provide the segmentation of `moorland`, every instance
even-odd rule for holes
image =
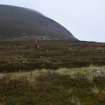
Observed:
[[[17,41],[7,42],[2,41],[1,43],[0,41],[0,105],[105,105],[105,59],[105,43],[87,42],[83,41],[79,42],[78,41],[74,42],[64,41],[40,41],[39,44],[39,48],[35,48],[35,47],[32,41]]]

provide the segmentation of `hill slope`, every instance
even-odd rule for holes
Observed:
[[[21,7],[12,6],[6,5],[0,5],[0,36],[0,40],[29,40],[34,38],[43,39],[50,39],[55,40],[53,39],[62,40],[68,39],[66,40],[77,40],[71,33],[62,26],[53,20],[48,18],[41,14],[35,11]]]

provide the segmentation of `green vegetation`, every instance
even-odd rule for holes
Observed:
[[[0,105],[105,105],[105,67],[99,67],[101,68],[95,67],[91,67],[87,68],[66,69],[50,70],[37,70],[29,72],[22,72],[7,74],[0,80]],[[101,71],[99,72],[101,73],[97,75],[97,70]]]
[[[20,42],[16,41],[18,42],[0,42],[0,72],[5,72],[22,71],[27,70],[27,71],[35,69],[43,69],[41,68],[52,69],[64,68],[79,67],[83,67],[88,66],[92,64],[98,66],[105,65],[105,43],[101,43],[85,42],[79,42],[61,41],[39,41],[40,47],[39,49],[33,48],[33,43],[32,41],[28,41]]]

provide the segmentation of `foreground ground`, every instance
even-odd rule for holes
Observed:
[[[78,67],[85,67],[91,65],[91,64],[96,65],[105,65],[105,43],[101,43],[85,42],[78,42],[60,41],[40,41],[39,44],[40,48],[39,49],[35,48],[35,43],[32,42],[34,41],[28,41],[24,42],[0,42],[0,72],[10,72],[28,70],[26,71],[32,70],[37,68],[40,69],[44,68],[49,69],[55,69],[62,68],[67,67],[65,68]]]
[[[105,67],[95,67],[91,66],[87,68],[86,68],[64,69],[64,68],[56,70],[45,70],[47,69],[40,70],[36,70],[29,72],[21,72],[6,74],[0,79],[0,105],[105,105]]]

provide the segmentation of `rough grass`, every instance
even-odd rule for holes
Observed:
[[[39,49],[33,48],[32,42],[28,41],[26,42],[0,42],[0,72],[3,73],[7,73],[5,74],[0,74],[0,105],[105,105],[105,66],[100,66],[105,64],[105,43],[80,42],[58,41],[41,41],[40,43],[40,47]],[[94,65],[96,66],[91,66]]]
[[[4,72],[23,71],[29,71],[35,69],[43,69],[41,68],[50,69],[68,68],[75,67],[86,67],[92,64],[98,66],[105,65],[105,43],[101,43],[85,42],[78,42],[60,41],[40,41],[40,47],[39,49],[33,48],[33,42],[29,41],[25,41],[27,42],[0,42],[0,72]]]
[[[105,67],[97,67],[91,66],[87,68],[66,69],[64,68],[56,70],[44,70],[46,69],[41,70],[37,70],[29,72],[23,72],[11,73],[4,76],[0,81],[0,105],[105,105]],[[100,71],[100,73],[98,72],[96,71]]]

